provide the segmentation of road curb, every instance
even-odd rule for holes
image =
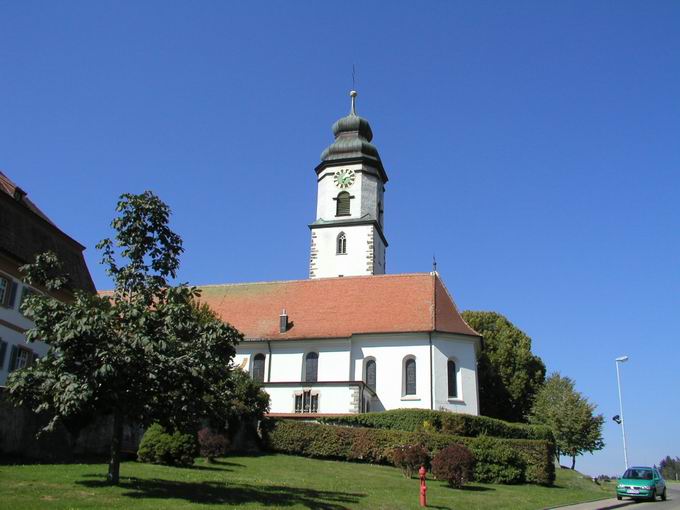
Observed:
[[[611,498],[605,498],[601,499],[598,499],[576,503],[560,505],[557,506],[547,507],[542,510],[566,509],[571,508],[576,508],[582,505],[586,505],[599,502],[597,501],[606,501]],[[617,501],[598,507],[597,510],[609,510],[623,507],[628,506],[636,502],[632,500],[626,501]]]

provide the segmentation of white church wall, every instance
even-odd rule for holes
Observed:
[[[237,352],[234,363],[238,366],[246,359],[245,369],[250,371],[252,366],[252,357],[259,352],[265,354],[265,382],[300,382],[303,378],[303,370],[305,355],[310,352],[315,352],[319,353],[318,364],[318,381],[348,381],[350,357],[348,340],[335,340],[275,341],[270,342],[272,354],[270,359],[266,342],[244,342],[237,346]]]
[[[316,238],[315,242],[317,253],[315,277],[336,277],[340,275],[347,276],[371,274],[367,257],[368,251],[368,242],[373,239],[373,227],[369,225],[346,227],[333,227],[317,228],[312,231]],[[342,231],[346,235],[346,254],[337,254],[337,237]]]
[[[377,411],[401,408],[432,408],[470,414],[479,414],[475,341],[467,336],[433,333],[432,338],[432,356],[433,376],[430,380],[430,339],[428,333],[405,333],[401,334],[376,334],[356,335],[349,339],[271,341],[272,355],[270,359],[266,342],[245,342],[237,346],[236,365],[244,363],[246,370],[251,371],[253,356],[258,353],[265,353],[265,390],[270,394],[273,413],[294,413],[294,392],[312,387],[320,394],[318,413],[348,413],[351,400],[351,388],[345,384],[319,385],[303,382],[304,356],[310,352],[318,352],[318,382],[330,382],[365,381],[365,365],[368,358],[376,361],[376,400],[371,400],[371,411]],[[409,357],[416,359],[416,395],[405,395],[405,378],[404,361]],[[458,394],[456,398],[448,399],[447,362],[450,358],[456,362]],[[267,387],[266,382],[278,383]],[[431,398],[431,381],[434,391]],[[266,378],[271,369],[271,379]]]
[[[380,179],[377,175],[377,171],[367,167],[365,172],[362,172],[360,181],[361,193],[363,199],[360,203],[360,207],[358,212],[358,216],[363,217],[367,215],[374,219],[378,220],[378,200],[380,199],[382,186]]]
[[[352,338],[352,354],[353,376],[355,380],[365,380],[364,366],[367,359],[372,358],[376,360],[376,391],[379,401],[379,405],[370,404],[374,411],[402,408],[430,408],[430,377],[429,354],[429,339],[427,334],[397,334],[387,335],[378,334],[374,335],[357,335]],[[404,395],[404,361],[407,356],[413,356],[416,361],[416,395]]]
[[[433,334],[434,393],[434,408],[475,415],[479,414],[477,369],[477,358],[474,339],[461,335]],[[453,398],[448,397],[448,370],[447,363],[449,359],[453,360],[456,364],[457,397]]]
[[[351,393],[352,389],[347,385],[323,385],[311,383],[300,383],[280,385],[279,384],[269,385],[265,384],[265,391],[270,395],[271,401],[270,413],[295,413],[295,394],[304,391],[310,391],[318,395],[318,407],[317,412],[327,414],[345,414],[350,412],[352,394]]]

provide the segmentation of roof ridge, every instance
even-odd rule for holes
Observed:
[[[418,273],[401,273],[393,274],[371,275],[359,275],[339,277],[309,278],[302,279],[282,280],[247,282],[234,282],[206,284],[190,284],[193,286],[201,288],[210,287],[221,287],[245,285],[263,285],[270,284],[293,283],[304,283],[318,281],[343,280],[343,281],[355,279],[366,279],[393,278],[418,277],[429,276],[431,273],[423,272]]]

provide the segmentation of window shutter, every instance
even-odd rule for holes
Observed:
[[[0,371],[4,366],[4,361],[6,353],[7,347],[7,342],[0,340]]]
[[[8,370],[8,372],[12,372],[16,367],[17,356],[18,354],[18,350],[17,346],[13,345],[11,348],[10,356],[10,360]]]
[[[350,216],[350,194],[347,192],[342,192],[338,194],[337,199],[336,212],[336,216]]]
[[[17,287],[18,287],[16,282],[12,282],[11,285],[9,294],[7,302],[7,307],[9,308],[13,308],[14,306],[17,291]]]

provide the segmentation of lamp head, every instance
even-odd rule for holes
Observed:
[[[629,360],[628,356],[620,356],[622,357],[617,357],[615,361],[618,362],[625,362]]]

